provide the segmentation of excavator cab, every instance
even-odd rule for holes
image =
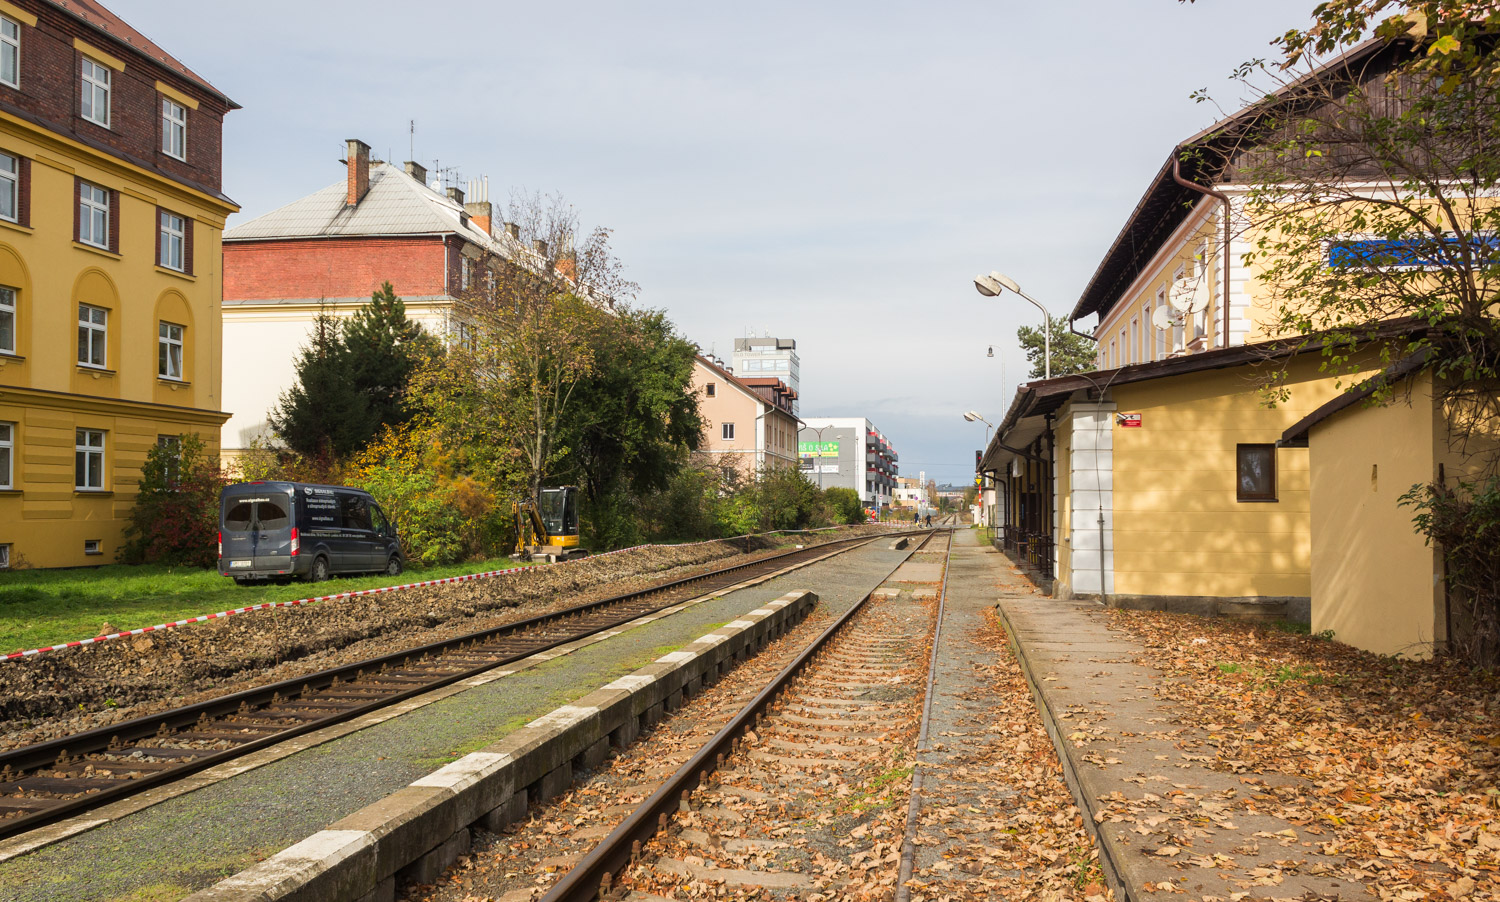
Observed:
[[[514,507],[517,524],[518,541],[515,558],[552,561],[588,555],[588,551],[579,547],[580,537],[579,491],[578,486],[542,487],[536,502],[526,501],[517,503]]]

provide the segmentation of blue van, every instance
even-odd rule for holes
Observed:
[[[227,486],[221,493],[220,506],[218,571],[243,583],[251,580],[300,578],[319,583],[333,574],[383,572],[392,576],[402,573],[403,565],[397,530],[368,492],[346,487],[284,482],[255,482]]]

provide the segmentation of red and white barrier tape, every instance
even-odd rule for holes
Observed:
[[[48,652],[90,645],[232,616],[237,614],[337,600],[402,590],[469,581],[516,573],[527,568],[509,568],[501,570],[490,571],[400,585],[359,590],[289,601],[263,603],[156,625],[43,647],[10,653],[0,656],[0,662],[36,656]],[[558,562],[562,564],[574,564],[597,558],[645,548],[681,548],[767,535],[819,532],[838,527],[828,527],[816,530],[788,530],[676,545],[642,545]]]

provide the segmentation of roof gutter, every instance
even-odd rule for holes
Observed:
[[[1221,306],[1223,310],[1223,346],[1227,348],[1230,344],[1231,311],[1230,306],[1230,272],[1229,259],[1231,236],[1231,205],[1230,198],[1222,192],[1189,181],[1182,176],[1180,169],[1180,156],[1183,146],[1179,145],[1172,151],[1172,178],[1178,185],[1203,195],[1215,198],[1222,202],[1223,208],[1224,231],[1220,265],[1223,285],[1221,296]]]

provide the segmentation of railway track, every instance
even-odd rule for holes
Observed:
[[[186,706],[99,729],[0,753],[0,839],[69,817],[300,735],[346,721],[386,706],[654,613],[689,598],[743,582],[829,553],[882,538],[863,537],[826,543],[724,568],[510,624]]]
[[[614,828],[551,887],[542,902],[592,902],[595,898],[670,895],[670,886],[690,882],[715,884],[730,896],[817,892],[836,898],[845,892],[894,887],[910,849],[905,784],[932,691],[924,641],[931,636],[942,596],[931,607],[876,591],[848,611],[819,636],[710,738],[680,736],[672,743],[680,750],[656,761],[658,769],[668,761],[681,765],[624,818],[609,818]],[[917,552],[941,550],[945,585],[951,531],[930,535]],[[584,836],[597,835],[610,827],[595,817]],[[694,724],[689,733],[706,733],[707,724]]]

